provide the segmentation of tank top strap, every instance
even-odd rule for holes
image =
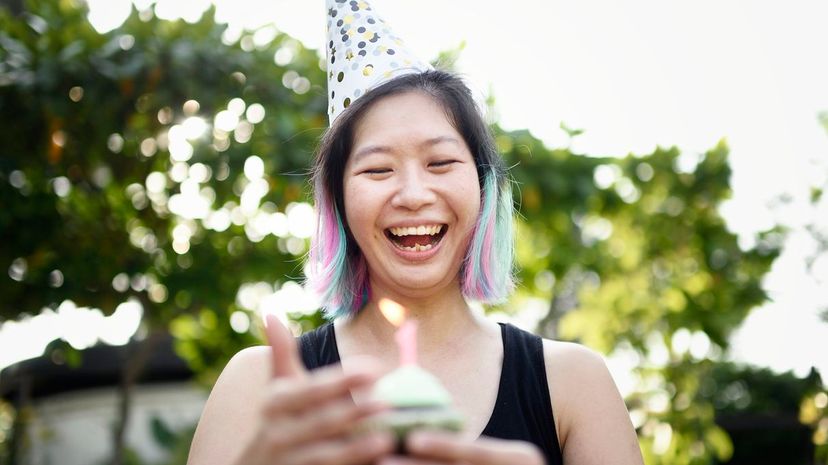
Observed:
[[[549,465],[562,464],[562,456],[556,432],[544,360],[543,342],[540,337],[509,324],[501,323],[503,332],[504,354],[499,390],[496,403],[490,420],[483,432],[484,436],[528,441],[533,443],[541,449]]]
[[[340,362],[340,357],[337,347],[333,323],[327,323],[314,330],[303,334],[298,339],[299,350],[303,363],[308,370],[312,370]]]

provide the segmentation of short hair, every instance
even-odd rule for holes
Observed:
[[[367,303],[371,293],[366,262],[343,217],[345,211],[343,187],[344,168],[353,146],[355,128],[372,106],[385,97],[412,92],[419,92],[432,98],[442,106],[449,121],[463,138],[471,152],[476,166],[481,193],[481,208],[460,272],[461,293],[467,298],[490,304],[504,302],[514,287],[513,203],[510,179],[503,161],[497,151],[493,135],[481,115],[469,89],[459,77],[445,71],[430,70],[397,77],[369,91],[342,112],[323,136],[314,159],[312,178],[318,222],[316,233],[312,236],[307,272],[307,284],[319,294],[325,315],[329,319],[354,315]]]

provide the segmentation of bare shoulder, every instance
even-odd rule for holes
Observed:
[[[617,395],[617,390],[602,355],[595,351],[580,344],[543,339],[545,365],[550,386],[554,386],[568,395],[578,395],[578,398],[599,394],[603,391],[610,391]],[[579,399],[568,399],[573,402]]]
[[[543,345],[545,362],[547,369],[563,369],[571,373],[571,369],[575,371],[573,374],[580,376],[585,376],[596,375],[606,370],[606,365],[602,355],[595,351],[580,344],[568,342],[564,342],[547,339],[543,339]]]
[[[256,430],[257,422],[250,420],[258,417],[259,400],[270,376],[270,348],[266,346],[258,346],[244,349],[232,357],[217,380],[205,405],[194,436],[188,461],[189,465],[227,464],[232,462],[241,451],[240,447],[251,439]],[[238,449],[233,447],[238,444]]]
[[[270,365],[271,349],[267,346],[256,346],[243,349],[234,355],[226,365],[215,384],[208,401],[208,406],[249,402],[250,398],[245,398],[241,393],[251,393],[260,391],[270,378]]]
[[[601,354],[580,344],[548,340],[544,339],[543,343],[546,372],[559,441],[564,455],[565,463],[584,464],[642,464],[639,446],[626,407]]]
[[[259,346],[249,347],[240,351],[233,356],[225,367],[217,383],[223,381],[228,382],[241,381],[252,382],[259,381],[259,384],[263,384],[270,378],[270,367],[271,347],[264,345]]]
[[[581,404],[588,403],[597,396],[610,395],[619,396],[602,356],[593,350],[579,344],[543,339],[543,345],[545,366],[551,398],[560,440],[563,443],[572,426],[577,420],[578,412],[583,411]]]

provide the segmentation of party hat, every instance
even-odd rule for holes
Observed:
[[[331,124],[351,103],[371,89],[391,79],[404,74],[421,72],[432,69],[430,65],[414,56],[405,46],[403,42],[364,0],[326,0],[327,8],[327,24],[328,108],[329,120]]]

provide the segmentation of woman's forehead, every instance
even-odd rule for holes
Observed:
[[[419,92],[408,93],[389,96],[374,103],[365,113],[355,127],[352,154],[360,153],[368,146],[378,146],[400,144],[416,145],[457,144],[465,145],[462,136],[450,121],[445,108],[438,100]]]

